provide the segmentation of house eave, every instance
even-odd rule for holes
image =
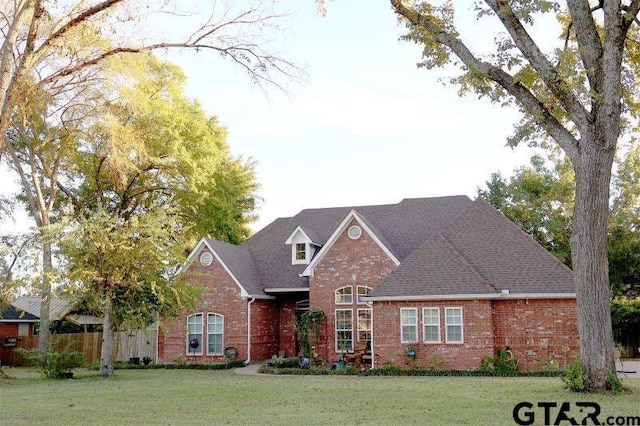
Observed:
[[[8,324],[15,323],[39,323],[40,321],[39,319],[35,320],[31,320],[11,319],[0,319],[0,323]]]
[[[244,295],[242,296],[244,299],[248,299],[267,300],[274,300],[275,298],[274,296],[266,295]]]
[[[443,300],[502,300],[525,299],[576,299],[576,293],[511,293],[507,294],[497,293],[486,293],[484,294],[456,294],[434,295],[389,296],[372,296],[362,298],[366,301],[378,302],[387,301],[420,301]]]
[[[305,292],[309,292],[309,287],[296,287],[292,288],[266,288],[264,289],[265,293],[288,293]]]

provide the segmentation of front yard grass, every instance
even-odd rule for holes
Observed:
[[[591,401],[600,404],[603,416],[640,416],[640,379],[623,379],[624,385],[633,392],[620,395],[600,394],[593,395],[575,394],[563,389],[560,378],[433,377],[278,376],[239,376],[230,371],[166,370],[118,370],[115,377],[108,379],[99,378],[96,371],[77,369],[73,380],[44,380],[32,369],[15,368],[6,370],[11,379],[0,379],[0,423],[13,425],[62,424],[111,424],[125,425],[158,424],[189,425],[212,424],[427,424],[513,425],[512,409],[518,402],[562,402]],[[543,424],[544,409],[535,408],[536,424]],[[580,422],[582,417],[573,404],[571,413]]]

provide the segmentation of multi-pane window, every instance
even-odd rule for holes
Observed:
[[[358,334],[358,342],[370,342],[371,340],[372,324],[371,309],[357,309],[358,318],[357,322]]]
[[[417,308],[400,308],[401,322],[401,343],[410,343],[417,342],[418,340],[417,312]]]
[[[347,286],[337,289],[335,292],[335,304],[353,304],[353,289],[351,286]]]
[[[440,308],[423,308],[423,336],[424,342],[433,343],[440,342]]]
[[[340,352],[342,351],[353,350],[354,346],[353,337],[353,311],[350,309],[339,309],[335,311],[335,325],[336,347],[336,351]]]
[[[222,355],[223,351],[223,342],[224,320],[223,315],[209,313],[207,319],[207,355]]]
[[[445,308],[445,316],[446,338],[447,343],[463,343],[463,336],[462,307],[453,307],[451,308]]]
[[[304,243],[296,243],[295,248],[295,259],[298,260],[306,260],[306,244]]]
[[[195,314],[187,317],[187,354],[196,355],[201,355],[203,346],[203,314]]]
[[[364,304],[365,302],[363,299],[363,297],[367,296],[371,288],[366,286],[357,286],[357,303],[360,304]]]

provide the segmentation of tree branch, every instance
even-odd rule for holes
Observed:
[[[588,113],[575,95],[568,90],[563,88],[564,84],[553,65],[549,62],[516,16],[506,0],[486,0],[487,4],[492,8],[507,30],[518,48],[536,71],[547,87],[559,100],[571,118],[580,128],[586,128],[588,121]]]
[[[602,44],[600,39],[595,21],[593,18],[593,12],[588,0],[576,0],[572,1],[568,1],[567,5],[573,18],[573,23],[580,53],[591,89],[598,92],[601,82],[600,70],[602,69],[601,61],[603,52]],[[603,5],[602,1],[599,5]]]
[[[457,56],[469,69],[478,71],[498,84],[518,100],[528,113],[532,116],[534,121],[543,127],[561,146],[570,157],[576,158],[579,144],[577,140],[559,121],[540,100],[512,76],[494,65],[481,61],[474,56],[462,41],[454,34],[444,31],[442,27],[431,22],[430,18],[412,9],[407,8],[400,0],[390,0],[397,14],[404,17],[412,24],[428,31],[437,42],[452,50]]]
[[[55,40],[61,37],[71,29],[87,20],[91,17],[98,14],[123,1],[124,0],[107,0],[85,10],[77,16],[67,22],[60,28],[48,37],[38,48],[35,52],[36,56],[37,56]]]
[[[625,14],[623,18],[623,23],[622,27],[623,33],[625,37],[634,21],[639,25],[638,16],[640,13],[640,0],[633,0],[628,7],[623,7]]]

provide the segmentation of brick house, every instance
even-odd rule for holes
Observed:
[[[190,255],[184,267],[189,280],[204,286],[203,296],[194,312],[187,312],[181,320],[165,324],[167,334],[159,336],[159,359],[167,363],[180,356],[201,363],[222,361],[225,348],[236,347],[239,359],[264,360],[279,352],[294,357],[298,349],[295,334],[296,319],[308,309],[321,310],[326,314],[317,351],[320,357],[331,361],[366,348],[368,362],[418,365],[470,369],[478,367],[485,356],[507,348],[519,359],[519,369],[532,369],[551,360],[563,366],[578,350],[576,303],[573,276],[569,269],[483,199],[472,200],[465,196],[406,199],[397,204],[303,210],[294,217],[278,219],[238,246],[203,238]],[[198,347],[188,345],[195,338]],[[416,357],[406,356],[410,348]]]
[[[39,323],[39,318],[32,314],[16,307],[12,305],[9,305],[3,308],[0,308],[0,336],[10,337],[23,336],[30,336],[34,334],[34,328],[35,324]]]

